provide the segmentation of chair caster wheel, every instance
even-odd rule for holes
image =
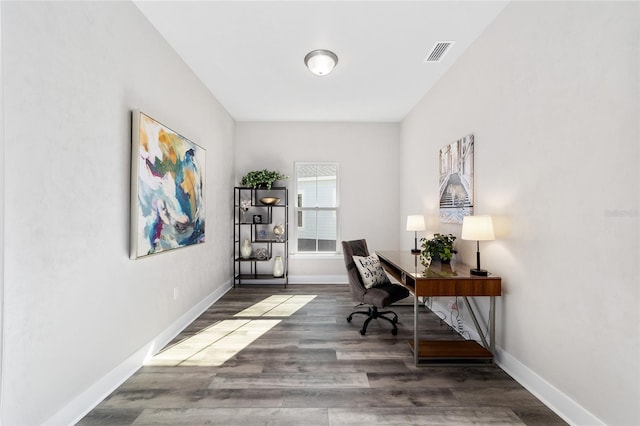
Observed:
[[[364,336],[366,332],[365,330],[360,330],[360,334]]]
[[[395,336],[395,334],[396,336],[398,332],[397,329],[392,329],[391,332],[391,334]]]
[[[353,321],[352,320],[352,316],[349,316],[345,319],[349,322]]]

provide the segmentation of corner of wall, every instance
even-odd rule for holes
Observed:
[[[227,281],[175,321],[166,329],[139,349],[99,380],[71,401],[43,424],[52,425],[75,424],[94,408],[119,386],[136,372],[148,360],[167,344],[185,328],[195,320],[213,304],[231,289],[231,281]]]
[[[569,424],[582,425],[603,425],[606,424],[567,395],[540,376],[501,347],[496,346],[495,361],[497,365]],[[446,313],[452,310],[438,301],[433,299],[430,309],[452,328],[471,340],[480,341],[480,337],[474,326],[463,319],[459,322],[454,323],[452,319],[453,315],[447,317]]]
[[[605,423],[579,404],[574,400],[540,376],[502,348],[496,347],[496,364],[502,368],[502,369],[564,420],[570,424],[579,425],[605,425]]]
[[[5,172],[4,155],[5,138],[4,125],[4,60],[3,14],[4,2],[0,2],[0,172],[0,270],[0,424],[3,424],[4,390],[3,371],[4,349],[4,248],[4,176]]]

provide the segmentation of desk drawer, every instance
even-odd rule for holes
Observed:
[[[420,296],[455,296],[459,295],[470,296],[501,296],[501,278],[471,278],[449,279],[433,279],[415,281],[416,289],[416,293]]]

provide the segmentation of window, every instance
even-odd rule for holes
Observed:
[[[324,253],[337,251],[338,185],[338,163],[296,163],[295,168],[296,200],[296,233],[297,251],[303,253]]]
[[[297,210],[297,227],[299,228],[303,227],[302,211],[301,210]],[[297,202],[296,206],[302,206],[302,194],[298,193],[300,194],[297,194]]]

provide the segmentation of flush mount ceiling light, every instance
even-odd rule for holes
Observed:
[[[328,50],[320,49],[309,52],[304,59],[305,65],[309,68],[312,73],[319,76],[323,76],[329,74],[337,64],[338,58],[336,54]]]

